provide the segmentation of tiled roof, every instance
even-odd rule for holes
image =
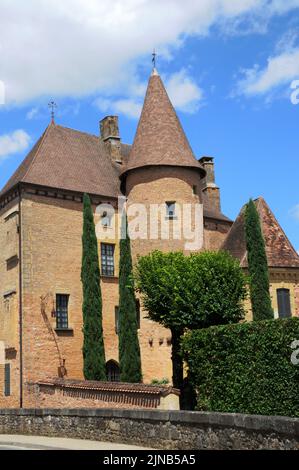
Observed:
[[[176,113],[170,101],[160,76],[154,72],[150,78],[141,115],[133,144],[127,165],[122,169],[122,178],[131,170],[141,167],[156,165],[178,166],[194,168],[205,175],[205,171],[196,159],[189,144]]]
[[[203,213],[205,218],[213,219],[219,221],[227,222],[232,224],[233,222],[232,220],[220,212],[215,210],[206,209],[204,204],[204,209]]]
[[[99,137],[67,128],[51,123],[31,151],[0,193],[0,197],[20,182],[34,184],[61,189],[112,197],[116,197],[120,194],[119,181],[119,175],[120,169],[118,164],[113,164],[104,144]],[[129,146],[123,144],[122,149],[126,158],[128,156]]]
[[[53,380],[39,381],[38,384],[40,385],[53,386],[58,386],[64,388],[69,388],[87,390],[109,391],[122,392],[130,392],[140,394],[144,394],[159,395],[166,396],[171,393],[178,395],[180,394],[179,390],[174,388],[170,386],[164,386],[144,384],[140,383],[136,384],[132,383],[116,382],[102,382],[98,381],[76,380],[54,378]]]
[[[264,199],[260,197],[255,202],[260,218],[262,231],[264,237],[267,257],[269,267],[294,267],[299,268],[299,256],[293,247]],[[232,226],[221,248],[228,251],[235,257],[239,259],[242,267],[248,267],[245,233],[245,219],[244,221],[245,205],[241,210],[236,220]]]

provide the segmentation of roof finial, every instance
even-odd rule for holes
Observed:
[[[156,69],[156,59],[157,55],[155,50],[154,48],[152,55],[152,65],[153,63],[152,75],[158,75],[158,73]]]
[[[155,47],[152,54],[152,58],[153,68],[154,70],[156,67],[156,59],[157,53],[156,55]]]
[[[55,121],[55,109],[57,108],[57,104],[52,100],[51,100],[48,105],[48,106],[51,110],[51,118],[53,124]]]

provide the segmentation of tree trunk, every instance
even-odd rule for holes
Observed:
[[[180,338],[184,331],[180,330],[173,330],[175,329],[171,330],[172,336],[172,354],[173,376],[172,378],[173,382],[173,386],[178,389],[182,390],[183,386],[183,360],[180,354]]]

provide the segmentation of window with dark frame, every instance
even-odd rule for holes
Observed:
[[[175,215],[175,201],[167,201],[166,204],[166,217],[169,219],[174,219]]]
[[[57,294],[56,297],[56,328],[59,329],[68,329],[68,313],[69,295],[65,294]]]
[[[281,288],[276,290],[277,291],[278,313],[280,318],[288,318],[292,316],[291,312],[290,297],[290,289]]]
[[[11,395],[11,389],[10,368],[10,364],[8,363],[5,364],[4,375],[4,394],[6,397]]]
[[[114,263],[114,255],[115,245],[111,244],[103,243],[101,243],[101,272],[102,276],[104,276],[113,277],[115,268]]]

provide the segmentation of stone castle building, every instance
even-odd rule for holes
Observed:
[[[98,236],[103,304],[103,326],[108,378],[113,381],[118,379],[118,280],[119,244],[117,228],[118,220],[119,196],[126,196],[129,221],[138,204],[150,211],[153,204],[159,205],[161,218],[157,237],[149,238],[149,227],[143,228],[143,236],[132,240],[133,258],[156,249],[193,251],[186,243],[186,235],[178,237],[179,208],[190,207],[190,230],[197,231],[199,245],[195,249],[217,250],[223,247],[239,258],[242,266],[246,269],[246,251],[243,215],[242,211],[234,223],[221,212],[220,191],[215,182],[213,158],[205,156],[197,160],[194,155],[158,74],[155,69],[150,78],[142,112],[133,145],[121,143],[117,116],[108,116],[101,121],[99,137],[60,126],[52,122],[0,193],[0,340],[3,346],[0,352],[0,406],[8,407],[29,406],[28,384],[54,377],[82,379],[82,288],[80,278],[81,265],[82,205],[83,194],[88,193],[92,199]],[[299,258],[264,200],[259,198],[256,202],[261,219],[266,244],[271,280],[271,295],[276,316],[299,315]],[[148,319],[141,306],[138,320],[144,382],[172,377],[170,335],[169,331]],[[164,237],[162,226],[167,221],[171,237]],[[251,308],[248,304],[248,320]]]

